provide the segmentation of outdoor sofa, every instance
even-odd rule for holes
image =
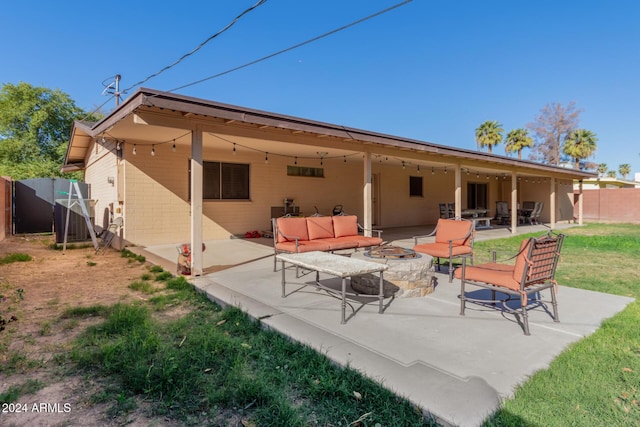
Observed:
[[[285,217],[272,218],[275,256],[279,253],[300,253],[314,251],[332,252],[337,250],[354,249],[376,246],[382,244],[381,230],[370,230],[377,233],[377,237],[370,237],[359,234],[366,230],[359,224],[355,215],[337,215],[335,216]],[[274,272],[276,267],[274,256]]]

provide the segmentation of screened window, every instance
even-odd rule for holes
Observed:
[[[249,164],[243,164],[216,162],[205,162],[203,164],[203,199],[208,200],[236,200],[249,199]]]

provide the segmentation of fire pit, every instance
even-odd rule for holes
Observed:
[[[390,267],[384,273],[384,288],[385,298],[395,294],[396,297],[419,297],[432,293],[434,288],[432,257],[425,254],[417,253],[414,250],[392,245],[383,245],[367,251],[354,252],[350,257],[386,264]],[[379,282],[376,277],[364,275],[351,278],[351,286],[354,291],[364,294],[377,294],[379,290]]]
[[[376,247],[364,253],[366,254],[364,255],[374,258],[404,259],[421,257],[419,253],[418,255],[414,250],[400,247],[396,246],[386,245]]]

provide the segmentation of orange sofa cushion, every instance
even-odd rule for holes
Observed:
[[[335,237],[354,236],[358,235],[357,216],[353,215],[345,215],[343,216],[333,216],[333,223],[334,233]]]
[[[318,216],[314,217],[306,217],[308,231],[309,235],[309,240],[332,238],[334,237],[333,223],[331,217],[327,216]]]
[[[307,223],[305,218],[286,217],[282,218],[277,218],[276,222],[279,233],[277,233],[277,241],[278,243],[282,242],[295,241],[294,237],[297,237],[301,241],[305,241],[309,240],[309,237],[307,229]]]
[[[308,241],[299,241],[297,252],[301,253],[313,251],[327,251],[331,250],[329,243],[323,240],[315,241]],[[276,249],[280,251],[295,253],[296,249],[295,242],[288,241],[276,244]]]

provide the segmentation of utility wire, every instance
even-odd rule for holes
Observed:
[[[407,0],[380,11],[355,21],[351,23],[328,32],[305,41],[271,54],[245,64],[199,80],[181,86],[170,90],[167,92],[172,92],[204,82],[230,73],[250,66],[298,48],[316,41],[346,29],[383,14],[411,2],[413,0]]]
[[[135,87],[140,85],[164,72],[182,62],[183,60],[197,52],[209,42],[229,29],[245,15],[268,1],[266,0],[260,0],[240,14],[222,29],[208,38],[195,48],[182,56],[177,60],[171,64],[166,66],[157,72],[121,91],[125,93]]]

